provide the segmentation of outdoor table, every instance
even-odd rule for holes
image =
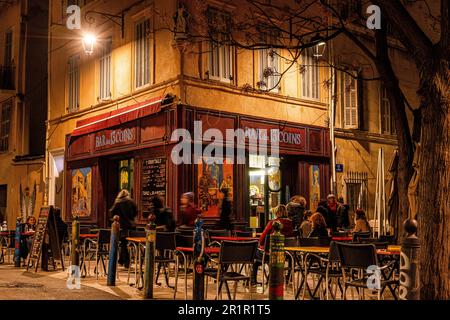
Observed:
[[[220,252],[220,248],[216,247],[207,247],[204,249],[204,253],[209,254],[219,254]],[[193,253],[194,251],[195,250],[191,247],[177,247],[176,250],[181,252],[188,253]]]
[[[94,239],[98,237],[98,234],[80,234],[79,237],[81,239]]]
[[[144,237],[127,237],[126,240],[133,243],[136,249],[137,257],[137,261],[135,261],[135,266],[136,264],[135,271],[135,285],[138,289],[139,283],[142,278],[142,282],[143,281],[142,260],[142,256],[141,247],[145,249],[146,241],[147,239]],[[139,271],[137,271],[138,267],[136,266],[139,266]],[[130,268],[129,267],[128,273],[130,272]],[[138,278],[137,273],[139,273],[139,277]]]
[[[259,238],[249,237],[235,237],[217,236],[213,236],[212,235],[211,240],[218,241],[246,241],[259,240]]]
[[[354,240],[353,239],[353,237],[345,236],[334,236],[333,238],[332,236],[332,241],[345,242]]]

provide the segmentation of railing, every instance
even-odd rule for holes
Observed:
[[[13,66],[0,66],[0,89],[5,90],[14,90],[15,88],[15,67]]]

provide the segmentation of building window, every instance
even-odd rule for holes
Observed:
[[[80,56],[76,55],[69,58],[69,77],[68,100],[68,112],[76,112],[79,108],[80,83]]]
[[[150,30],[150,21],[151,20],[147,19],[137,24],[136,23],[135,36],[135,87],[139,88],[149,84],[150,82],[150,55],[151,51]]]
[[[396,133],[395,127],[393,119],[392,109],[388,96],[386,87],[383,85],[381,85],[380,90],[380,106],[381,128],[381,133],[384,134],[389,134],[391,135]]]
[[[368,209],[368,174],[364,172],[349,172],[345,178],[346,188],[347,204],[348,203],[352,212],[355,212],[356,209],[363,209],[366,213]]]
[[[13,32],[10,30],[5,33],[5,37],[4,56],[4,65],[5,67],[9,67],[12,66],[13,62]]]
[[[9,149],[10,124],[11,120],[12,104],[12,99],[2,104],[1,108],[0,121],[0,152],[7,152]]]
[[[234,57],[233,58],[234,48],[228,44],[228,28],[231,18],[229,14],[212,9],[208,9],[208,17],[210,32],[212,39],[209,43],[208,66],[208,78],[219,81],[229,83],[232,81],[233,77]]]
[[[99,95],[100,100],[106,100],[111,98],[111,60],[112,44],[112,40],[110,37],[105,43],[102,49],[102,56],[100,59],[100,90]]]
[[[270,48],[270,45],[276,44],[277,34],[273,31],[268,32],[270,33],[265,33],[263,36],[262,42],[268,44],[268,48],[266,48],[259,50],[259,55],[260,59],[259,64],[259,76],[260,82],[258,83],[258,87],[263,90],[268,90],[278,92],[280,88],[280,50],[274,48]]]
[[[0,223],[2,223],[5,221],[7,221],[7,216],[6,212],[7,206],[7,185],[0,185]]]
[[[356,78],[358,74],[354,71],[350,70],[346,72],[341,72],[341,100],[343,112],[343,127],[346,129],[358,129],[359,125],[358,104],[358,81]]]
[[[315,58],[311,54],[310,50],[305,50],[302,55],[302,97],[309,99],[319,100],[320,96],[320,84],[319,67]]]

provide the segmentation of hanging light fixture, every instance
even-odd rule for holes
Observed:
[[[322,38],[318,32],[314,37],[311,38],[311,43],[315,45],[311,47],[312,53],[314,57],[319,58],[323,57],[324,53],[325,53],[326,43],[323,38],[323,36]]]
[[[86,33],[88,34],[85,34],[82,40],[84,50],[87,55],[92,55],[94,51],[95,44],[97,40],[96,36],[91,33]]]

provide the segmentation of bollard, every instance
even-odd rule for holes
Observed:
[[[80,231],[79,216],[76,216],[73,222],[72,223],[72,242],[71,259],[72,271],[73,269],[74,268],[79,267],[80,262],[79,249],[79,237]]]
[[[21,218],[17,218],[16,222],[15,237],[15,244],[14,261],[14,265],[16,268],[20,268],[21,260],[21,249],[20,251],[21,245],[21,239],[22,229]]]
[[[156,241],[156,226],[155,222],[156,216],[152,213],[149,217],[149,224],[147,225],[146,238],[145,264],[144,277],[144,299],[153,299],[153,293],[154,271],[154,260]]]
[[[113,222],[111,228],[111,236],[110,243],[109,260],[107,280],[107,286],[115,286],[116,280],[117,261],[118,255],[118,245],[120,234],[120,225],[119,220],[121,219],[117,215],[113,217]]]
[[[270,269],[269,278],[269,300],[283,300],[284,296],[284,270],[285,260],[284,243],[285,237],[281,234],[282,224],[276,220],[273,224],[273,228],[275,231],[270,237],[270,250],[269,271]]]
[[[420,241],[417,236],[417,221],[415,220],[407,219],[404,223],[404,228],[408,236],[404,240],[401,247],[400,262],[400,275],[399,300],[420,300],[420,290],[419,267]]]
[[[195,222],[194,237],[194,272],[193,295],[193,300],[204,300],[205,295],[204,288],[205,290],[204,276],[204,272],[206,261],[204,255],[204,249],[205,245],[204,232],[202,228],[204,222],[199,215]]]

